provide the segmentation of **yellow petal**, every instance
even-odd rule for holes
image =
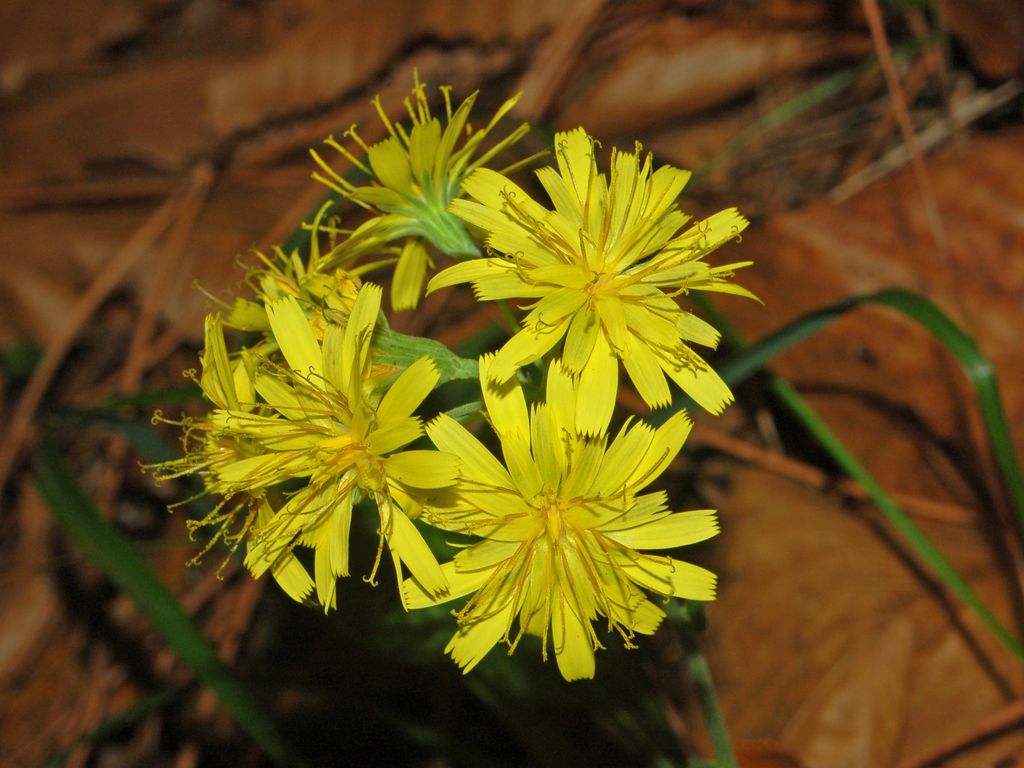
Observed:
[[[678,411],[656,429],[648,449],[639,460],[635,469],[627,481],[632,491],[640,490],[661,475],[678,453],[692,428],[692,422],[684,411]]]
[[[612,352],[605,337],[602,333],[597,340],[589,361],[580,375],[576,405],[576,426],[583,434],[596,435],[606,432],[616,402],[618,386],[618,360]]]
[[[377,455],[384,455],[404,446],[419,438],[423,433],[423,428],[420,419],[413,417],[408,417],[398,421],[391,421],[385,426],[373,430],[366,439],[365,444],[368,450]]]
[[[569,319],[567,316],[561,323],[553,326],[542,326],[535,328],[526,328],[514,335],[498,352],[490,369],[490,381],[507,381],[519,368],[540,358],[552,348],[562,338],[569,324]]]
[[[436,174],[434,164],[441,138],[441,124],[436,118],[432,118],[428,121],[413,126],[410,134],[409,157],[413,176],[421,185],[426,186],[432,175],[437,175],[439,179],[441,174]]]
[[[323,368],[326,381],[336,390],[340,392],[344,392],[347,383],[342,374],[342,359],[345,334],[343,327],[332,323],[325,329],[322,348]]]
[[[301,397],[295,389],[284,382],[278,376],[261,372],[257,374],[255,389],[268,405],[288,420],[300,421],[306,419],[309,411],[306,406],[313,405],[308,398]]]
[[[602,332],[597,316],[589,307],[585,307],[576,313],[572,319],[567,332],[563,349],[562,363],[571,373],[579,373],[588,362],[598,337]]]
[[[676,320],[676,327],[686,340],[713,348],[717,346],[720,339],[720,334],[715,328],[705,321],[691,313],[680,311]]]
[[[644,423],[626,423],[608,448],[594,489],[606,497],[627,492],[627,483],[634,472],[638,464],[647,451],[654,437],[654,430]]]
[[[574,191],[567,187],[565,179],[554,169],[549,166],[536,171],[537,178],[546,191],[558,213],[574,221],[582,223],[582,211],[578,197]]]
[[[465,193],[490,209],[500,211],[512,201],[530,216],[538,220],[543,220],[549,212],[520,187],[502,174],[487,168],[478,168],[463,181],[462,188]]]
[[[225,344],[220,314],[209,314],[205,321],[205,340],[203,353],[201,357],[202,371],[200,385],[209,400],[221,408],[234,410],[238,408],[238,401],[235,383],[235,377],[231,369]]]
[[[671,166],[662,166],[653,173],[650,179],[651,193],[647,214],[655,218],[673,205],[679,196],[691,177],[691,171],[678,169]]]
[[[514,486],[522,497],[529,499],[540,492],[543,484],[541,472],[537,464],[544,461],[538,453],[536,464],[530,449],[530,442],[527,436],[517,431],[499,433],[506,465],[513,480]]]
[[[506,633],[513,616],[515,607],[514,602],[510,601],[500,609],[459,629],[445,648],[465,674],[471,671]]]
[[[272,576],[289,597],[298,602],[303,602],[313,590],[314,584],[307,571],[293,554],[289,553],[278,558],[271,567]]]
[[[586,270],[576,263],[568,264],[560,263],[532,267],[528,271],[530,282],[545,283],[554,287],[562,287],[579,291],[583,291],[591,281],[591,277]]]
[[[466,261],[458,263],[441,271],[430,280],[427,287],[427,295],[441,288],[468,282],[484,281],[492,277],[505,275],[515,269],[501,259],[493,258],[484,258]]]
[[[380,307],[382,291],[379,287],[370,283],[364,283],[359,292],[346,325],[341,354],[341,378],[344,385],[342,389],[350,399],[357,399],[361,390],[361,380],[369,355],[370,341]]]
[[[512,482],[508,473],[498,460],[467,430],[446,414],[441,414],[429,424],[426,429],[428,436],[439,450],[458,456],[461,462],[461,474],[465,478],[492,486],[511,488]]]
[[[719,532],[715,510],[697,510],[666,515],[657,520],[626,529],[622,529],[604,534],[623,545],[635,549],[667,549],[691,544],[711,538]]]
[[[564,678],[568,681],[593,678],[595,670],[594,650],[590,639],[589,622],[585,622],[572,611],[564,601],[555,601],[552,606],[551,621],[552,637],[558,668]]]
[[[243,349],[241,359],[237,361],[233,368],[233,375],[235,392],[240,408],[251,408],[255,403],[255,390],[256,364],[251,350]]]
[[[575,208],[581,216],[591,191],[591,176],[596,174],[596,162],[594,158],[594,150],[593,141],[582,127],[569,131],[556,133],[554,138],[555,154],[559,171],[564,180],[570,199],[574,198]]]
[[[460,459],[452,454],[429,450],[411,450],[391,455],[383,460],[388,477],[415,488],[441,488],[452,484],[458,475]]]
[[[408,578],[403,581],[402,588],[402,594],[405,606],[410,609],[423,608],[432,606],[452,600],[474,592],[491,576],[491,571],[485,570],[466,572],[457,572],[453,561],[442,565],[441,570],[449,585],[448,592],[437,594],[428,593],[414,578]]]
[[[613,151],[611,175],[609,186],[609,227],[612,232],[626,232],[634,226],[639,216],[648,212],[644,210],[643,202],[637,194],[638,182],[641,188],[646,182],[646,175],[641,173],[640,161],[638,153]]]
[[[372,170],[380,182],[388,188],[404,195],[412,193],[411,178],[411,172],[408,154],[399,139],[395,137],[390,137],[371,146],[368,151],[368,157]]]
[[[633,631],[642,634],[650,635],[655,632],[666,615],[664,611],[648,600],[644,601],[620,621]]]
[[[429,357],[422,357],[409,366],[394,382],[382,399],[377,409],[377,422],[382,426],[408,418],[436,386],[439,379],[437,368]]]
[[[479,357],[479,367],[482,392],[487,413],[492,426],[499,436],[506,433],[512,434],[516,433],[529,435],[529,419],[524,395],[518,381],[514,380],[499,379],[495,374],[496,357],[492,354]]]
[[[381,509],[383,529],[392,553],[406,565],[415,580],[426,593],[433,595],[440,595],[448,590],[448,580],[422,536],[413,523],[399,510],[393,508],[388,504],[384,504],[385,509]]]
[[[485,570],[491,571],[518,551],[522,545],[516,542],[501,542],[485,539],[462,550],[455,556],[454,561],[458,573],[466,573]]]
[[[324,547],[316,547],[314,562],[314,569],[317,599],[326,611],[336,608],[337,577],[332,571],[329,551]]]
[[[621,354],[628,342],[628,330],[623,301],[617,297],[604,297],[596,302],[596,310],[610,345],[612,349]]]
[[[561,494],[565,498],[573,498],[590,494],[597,479],[604,456],[604,446],[602,442],[589,441],[578,444],[573,455],[568,476],[563,484]]]
[[[622,357],[622,361],[627,374],[641,397],[650,408],[659,408],[668,405],[671,401],[671,393],[661,366],[658,360],[643,340],[630,334],[629,342]]]
[[[323,377],[321,349],[305,315],[296,300],[291,295],[285,295],[269,304],[267,308],[268,316],[274,336],[290,368],[304,377]]]
[[[640,555],[634,553],[630,555],[617,554],[615,558],[617,565],[636,583],[655,593],[695,600],[714,600],[715,590],[717,578],[714,573],[698,566],[671,558]]]
[[[531,423],[531,437],[530,442],[538,473],[536,490],[529,492],[526,488],[522,488],[525,498],[531,498],[541,491],[540,481],[543,477],[543,484],[552,489],[559,488],[564,474],[568,459],[564,442],[566,436],[560,431],[553,411],[556,406],[567,404],[551,404],[543,403],[535,406]],[[569,402],[567,407],[572,407],[573,403]]]
[[[523,320],[523,327],[542,330],[555,326],[562,325],[571,319],[572,315],[581,309],[587,301],[587,296],[583,291],[566,288],[558,288],[544,296],[536,303],[531,311]]]
[[[646,524],[662,518],[670,514],[667,505],[667,493],[663,491],[652,492],[629,499],[629,505],[626,512],[618,516],[614,520],[602,521],[600,527],[601,533],[607,533]]]
[[[670,359],[663,356],[662,365],[667,375],[703,408],[713,414],[721,413],[728,404],[732,402],[733,396],[728,386],[714,370],[695,353],[687,348],[682,348],[676,352],[676,357]]]
[[[423,241],[416,237],[411,237],[406,240],[396,265],[392,280],[391,293],[391,304],[396,311],[412,309],[418,305],[423,289],[423,282],[426,272],[429,256]]]

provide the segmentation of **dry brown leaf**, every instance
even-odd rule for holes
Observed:
[[[990,78],[1005,78],[1024,70],[1024,0],[941,0],[940,7],[950,34],[965,46],[973,65]]]
[[[918,754],[956,732],[963,732],[1004,703],[1003,693],[951,624],[944,608],[918,578],[859,516],[848,514],[830,500],[757,470],[733,470],[730,489],[714,499],[724,523],[717,547],[721,592],[710,608],[709,655],[730,730],[736,740],[775,740],[796,753],[810,768],[891,765],[900,758]],[[1007,620],[1010,596],[998,565],[978,532],[933,524],[927,531],[989,604]],[[1001,677],[1020,692],[1024,687],[1018,664],[969,616],[963,616],[999,669]],[[952,766],[982,765],[979,750]]]
[[[140,224],[146,214],[145,207],[114,207],[72,211],[64,210],[43,211],[30,214],[0,213],[0,227],[5,233],[5,278],[0,284],[0,339],[6,343],[23,336],[44,344],[53,338],[68,320],[68,311],[94,276]]]
[[[103,77],[63,91],[0,122],[0,170],[10,184],[76,179],[84,175],[143,169],[150,173],[180,171],[209,145],[210,137],[201,117],[205,109],[202,85],[213,71],[223,66],[223,61],[200,58],[146,66]]]
[[[876,185],[840,206],[821,201],[776,217],[729,250],[729,259],[753,258],[756,266],[744,270],[740,280],[764,300],[764,307],[736,300],[721,304],[753,338],[808,311],[846,296],[895,286],[923,292],[958,319],[962,303],[969,319],[967,326],[997,368],[1010,426],[1019,451],[1024,451],[1024,361],[1020,354],[1019,330],[1024,324],[1024,261],[1012,256],[1024,249],[1024,187],[1016,183],[1017,170],[1024,167],[1024,133],[1017,132],[947,150],[929,161],[930,174],[952,253],[946,257],[934,247],[912,174],[908,171]],[[891,489],[970,502],[970,489],[983,481],[976,473],[980,458],[970,454],[972,442],[966,415],[973,397],[952,357],[915,324],[887,310],[861,310],[780,356],[773,366],[805,391],[826,419]]]
[[[915,630],[912,622],[905,616],[897,615],[883,622],[876,635],[854,637],[851,649],[843,654],[814,686],[808,697],[794,713],[783,737],[787,743],[802,745],[802,754],[809,765],[842,768],[893,765],[897,756],[907,707],[906,694],[909,682]]]
[[[862,37],[836,37],[817,30],[759,28],[743,25],[728,26],[719,19],[703,20],[659,16],[619,43],[611,52],[606,45],[595,45],[581,68],[589,70],[586,83],[570,94],[554,121],[564,129],[583,124],[597,136],[619,136],[634,133],[659,121],[680,119],[717,107],[753,91],[757,86],[815,66],[867,51]]]
[[[64,0],[13,0],[0,7],[0,93],[8,95],[18,91],[29,78],[42,72],[87,59],[98,49],[139,33],[153,10],[167,3],[132,0],[91,0],[69,3]]]
[[[209,86],[209,121],[218,135],[225,136],[260,125],[265,121],[320,109],[354,91],[362,91],[399,51],[425,38],[456,42],[471,41],[484,48],[508,40],[519,42],[555,21],[572,1],[545,2],[541,0],[511,3],[494,0],[474,4],[473,13],[467,13],[464,4],[451,0],[426,4],[412,0],[381,4],[350,2],[332,4],[316,13],[265,52],[214,77]],[[456,68],[438,74],[459,87],[464,84]],[[408,89],[411,72],[400,72],[395,74]]]
[[[805,764],[790,750],[771,742],[757,741],[759,742],[737,742],[734,747],[738,764],[744,768],[806,768]]]

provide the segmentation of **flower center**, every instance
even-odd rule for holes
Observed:
[[[359,485],[367,491],[380,491],[385,485],[386,476],[382,463],[379,458],[373,455],[361,445],[355,445],[354,463]]]
[[[553,542],[556,542],[564,536],[564,527],[563,512],[561,507],[560,500],[554,491],[548,489],[537,500],[538,515],[544,522],[549,539]]]
[[[619,276],[615,273],[598,272],[593,278],[586,288],[587,292],[594,298],[612,296],[617,294],[617,286],[614,279]]]

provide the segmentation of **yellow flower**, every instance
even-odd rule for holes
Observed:
[[[404,565],[428,594],[439,595],[447,589],[446,578],[411,519],[419,513],[417,498],[423,491],[451,485],[457,476],[458,458],[432,450],[399,450],[424,434],[420,419],[412,415],[439,380],[432,360],[423,357],[400,374],[382,396],[373,388],[370,342],[380,306],[381,290],[367,283],[361,287],[344,327],[331,322],[320,329],[322,341],[298,301],[288,293],[266,304],[268,322],[284,362],[280,365],[264,360],[253,368],[249,389],[228,363],[222,339],[208,333],[202,386],[218,407],[195,427],[202,433],[196,448],[171,470],[187,467],[204,478],[208,492],[246,501],[231,504],[227,514],[219,507],[205,523],[228,527],[239,509],[249,510],[242,531],[231,535],[248,539],[246,565],[257,578],[269,569],[288,594],[301,601],[315,588],[317,600],[328,610],[336,605],[336,579],[349,573],[348,535],[353,505],[366,495],[375,501],[380,515],[380,546],[370,579],[374,578],[386,543],[400,583]],[[276,485],[296,478],[307,482],[275,509],[271,499],[279,495]],[[296,545],[313,548],[313,579],[294,553]]]
[[[418,304],[427,267],[431,263],[426,244],[427,240],[447,255],[459,257],[477,257],[479,251],[462,222],[447,211],[448,205],[460,192],[462,182],[467,175],[522,138],[529,130],[525,122],[485,151],[481,151],[481,145],[498,123],[517,103],[518,95],[506,101],[484,128],[473,131],[467,122],[478,93],[471,94],[453,113],[449,87],[441,87],[445,106],[445,125],[431,113],[424,87],[417,75],[411,97],[404,100],[411,124],[408,128],[400,122],[392,122],[381,105],[379,96],[372,102],[389,134],[384,140],[368,147],[353,126],[346,133],[366,155],[365,164],[332,136],[324,141],[370,178],[369,183],[357,187],[336,171],[313,149],[311,153],[322,172],[315,172],[312,176],[339,194],[367,208],[382,212],[380,219],[389,239],[404,239],[392,283],[391,302],[394,309],[410,309]],[[529,158],[508,168],[505,172],[533,160]]]
[[[247,269],[246,280],[253,292],[255,300],[237,298],[228,309],[226,324],[239,330],[270,332],[266,305],[284,295],[291,295],[312,312],[343,323],[354,301],[361,282],[359,277],[378,266],[395,261],[378,220],[371,220],[354,231],[340,230],[324,219],[334,202],[328,201],[322,205],[310,223],[302,226],[310,232],[307,249],[293,248],[288,252],[276,245],[268,255],[254,248],[253,253],[258,261]],[[377,261],[366,261],[369,256],[379,257]]]
[[[721,378],[688,345],[688,341],[715,347],[720,336],[713,327],[679,307],[674,297],[693,289],[752,295],[726,279],[749,261],[711,268],[702,258],[728,240],[736,238],[748,223],[734,208],[722,211],[679,232],[689,219],[674,203],[691,174],[667,165],[652,172],[651,155],[612,151],[610,180],[597,172],[593,140],[582,128],[555,135],[558,170],[547,166],[536,175],[554,204],[554,211],[544,208],[502,174],[481,168],[463,182],[463,190],[474,200],[456,199],[449,208],[454,214],[488,232],[487,246],[499,255],[454,265],[433,277],[427,291],[471,281],[479,299],[537,298],[519,331],[499,351],[491,371],[495,381],[506,381],[518,368],[542,357],[564,338],[561,362],[571,374],[580,376],[582,393],[577,421],[585,433],[595,434],[613,410],[617,389],[619,360],[648,406],[661,407],[671,400],[666,375],[703,407],[717,414],[733,397]]]
[[[451,590],[444,596],[432,595],[413,578],[404,583],[407,605],[421,608],[475,592],[458,616],[459,628],[446,649],[465,672],[473,668],[500,639],[514,648],[524,633],[541,636],[545,658],[549,634],[560,672],[568,681],[594,676],[594,651],[601,646],[591,623],[601,615],[619,632],[629,647],[634,633],[651,634],[665,615],[643,592],[701,600],[714,599],[715,574],[671,557],[642,554],[640,549],[667,549],[708,539],[718,531],[714,510],[671,513],[664,492],[640,494],[674,459],[691,427],[681,411],[656,430],[643,423],[627,424],[608,446],[605,422],[598,437],[584,437],[578,432],[577,414],[581,393],[575,381],[556,363],[548,371],[547,404],[538,404],[529,416],[522,391],[514,380],[500,387],[482,387],[489,419],[500,440],[507,469],[458,423],[443,414],[429,424],[426,431],[440,450],[458,454],[462,461],[460,479],[449,499],[428,505],[422,515],[433,526],[483,537],[442,566]],[[495,359],[484,357],[480,362],[482,381],[494,373]]]

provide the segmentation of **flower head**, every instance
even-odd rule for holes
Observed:
[[[414,497],[423,490],[450,486],[457,476],[458,458],[432,450],[400,450],[423,434],[422,423],[412,414],[438,382],[438,372],[428,357],[411,364],[381,395],[372,372],[371,339],[380,306],[381,290],[364,283],[342,325],[332,322],[314,323],[293,295],[285,294],[265,305],[268,323],[283,362],[243,357],[241,366],[230,364],[216,318],[208,327],[202,387],[218,407],[192,428],[186,457],[164,468],[163,475],[200,473],[209,491],[231,500],[198,524],[218,525],[224,532],[243,509],[247,517],[239,530],[222,535],[236,541],[247,540],[246,565],[256,578],[269,570],[291,597],[301,601],[315,588],[317,600],[328,610],[336,605],[336,578],[348,575],[348,534],[354,504],[366,495],[375,501],[380,517],[380,545],[371,581],[386,543],[400,581],[404,565],[428,594],[442,594],[447,588],[445,577],[412,520],[420,511]],[[296,545],[314,549],[314,579],[310,577],[294,553]],[[293,478],[305,481],[304,487],[283,498],[276,486]]]
[[[585,437],[579,433],[576,414],[581,394],[576,382],[556,363],[548,373],[547,402],[528,410],[518,383],[482,387],[489,419],[501,443],[505,467],[456,421],[441,414],[426,430],[438,448],[461,456],[461,477],[445,500],[427,506],[423,515],[431,525],[482,537],[442,566],[451,589],[445,596],[432,595],[415,579],[407,579],[404,586],[409,607],[423,607],[475,592],[458,615],[459,628],[446,649],[466,672],[476,665],[500,639],[513,648],[524,633],[542,637],[545,656],[549,636],[560,671],[569,680],[594,676],[594,651],[601,646],[591,622],[602,615],[630,646],[634,633],[651,634],[665,615],[644,592],[702,600],[714,599],[715,576],[707,570],[669,557],[641,554],[640,549],[667,549],[708,539],[719,530],[713,510],[671,513],[664,492],[641,493],[673,460],[690,429],[686,415],[680,411],[656,430],[643,423],[627,424],[608,445],[606,421],[597,437]],[[480,359],[482,382],[494,371],[495,359]]]
[[[256,264],[247,266],[246,281],[252,290],[255,299],[237,298],[227,310],[226,325],[242,330],[263,332],[274,347],[267,311],[268,304],[286,295],[292,296],[311,313],[321,316],[320,323],[333,321],[343,325],[361,284],[361,276],[383,263],[394,260],[394,249],[388,247],[380,221],[370,220],[354,231],[339,229],[327,215],[334,202],[329,200],[321,206],[310,223],[302,225],[309,233],[308,247],[304,250],[297,247],[288,250],[276,245],[268,254],[255,249]]]
[[[651,156],[612,150],[610,179],[596,170],[595,141],[580,128],[554,137],[558,170],[547,166],[536,173],[555,207],[548,211],[502,174],[480,168],[462,183],[470,198],[452,201],[450,211],[464,220],[487,231],[492,257],[455,264],[432,278],[427,291],[471,281],[479,299],[537,298],[519,331],[499,351],[491,369],[494,381],[506,381],[518,368],[542,357],[564,339],[561,362],[569,373],[580,376],[582,392],[578,426],[593,435],[610,414],[616,398],[619,359],[643,399],[652,407],[664,406],[671,400],[666,375],[706,409],[717,413],[732,399],[728,387],[688,343],[716,346],[720,335],[710,325],[680,308],[675,297],[693,289],[752,295],[727,279],[747,262],[711,267],[702,258],[739,234],[748,223],[735,209],[726,209],[679,232],[690,219],[674,204],[691,174],[667,165],[653,171]]]
[[[372,145],[367,145],[352,126],[345,134],[365,153],[366,161],[359,159],[331,135],[325,142],[371,179],[367,184],[357,186],[338,173],[315,150],[310,151],[320,170],[312,175],[339,194],[366,208],[381,211],[380,221],[389,239],[404,239],[393,279],[391,301],[395,309],[408,309],[418,305],[427,266],[431,264],[426,242],[430,243],[447,255],[461,257],[479,257],[479,251],[462,222],[447,211],[449,203],[458,196],[465,177],[528,133],[528,125],[523,123],[484,152],[481,145],[518,100],[518,95],[506,101],[484,127],[473,131],[468,121],[478,93],[471,94],[453,112],[449,87],[441,87],[445,107],[444,124],[432,113],[422,84],[417,75],[411,97],[404,100],[410,122],[409,126],[390,120],[377,97],[372,102],[390,136]]]

